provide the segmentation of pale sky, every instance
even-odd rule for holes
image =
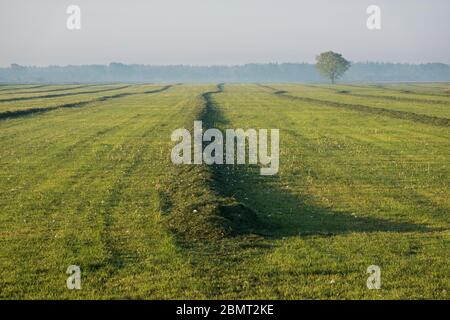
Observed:
[[[232,64],[279,62],[313,62],[319,52],[331,50],[339,52],[351,61],[418,62],[441,62],[450,64],[450,0],[444,0],[218,0],[38,0],[0,0],[0,66],[7,66],[13,63],[28,65],[106,64],[114,62],[162,65],[167,64],[189,64],[193,65]],[[373,3],[381,8],[381,30],[368,30],[366,26],[367,15],[366,8]],[[65,11],[69,5],[78,5],[81,10],[81,30],[69,31],[66,26],[68,15]]]

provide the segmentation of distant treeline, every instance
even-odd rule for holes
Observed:
[[[57,66],[39,67],[27,67],[14,64],[7,68],[0,68],[0,83],[48,83],[107,82],[327,82],[327,80],[321,77],[316,70],[314,64],[300,63],[288,63],[250,64],[234,66],[198,66],[176,65],[159,66],[147,65],[127,65],[119,63],[112,63],[108,65]],[[450,66],[442,63],[412,64],[384,63],[366,62],[368,63],[354,63],[341,80],[352,82],[412,81],[450,81]]]

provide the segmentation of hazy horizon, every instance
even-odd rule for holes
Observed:
[[[175,0],[127,1],[107,0],[44,0],[37,2],[28,2],[24,0],[0,0],[0,39],[2,46],[0,53],[0,67],[7,67],[13,63],[28,66],[107,65],[113,62],[159,66],[166,65],[209,66],[216,65],[229,66],[253,63],[314,63],[315,56],[324,51],[332,50],[343,54],[345,58],[353,62],[405,63],[419,64],[436,62],[450,64],[450,43],[445,40],[450,29],[450,21],[447,17],[450,10],[450,1],[444,0],[427,1],[423,0],[350,0],[343,2],[328,0],[307,1],[303,0],[193,0],[189,1]],[[381,8],[381,30],[368,30],[366,8],[373,3]],[[78,5],[81,9],[81,30],[67,30],[66,23],[68,16],[66,10],[69,5]]]
[[[124,63],[120,61],[112,61],[108,63],[88,64],[66,64],[34,65],[27,65],[17,64],[23,67],[31,68],[35,67],[35,68],[64,67],[72,67],[95,66],[108,66],[114,63],[117,63],[129,66],[134,65],[139,65],[149,67],[174,67],[178,66],[187,67],[242,67],[253,64],[257,65],[282,64],[294,64],[292,65],[305,64],[314,65],[316,62],[306,62],[302,61],[294,62],[285,61],[275,62],[251,62],[239,64],[154,64],[136,63],[132,64]],[[350,61],[352,65],[357,64],[393,64],[414,65],[439,64],[450,65],[450,63],[445,63],[437,61],[433,61],[416,63],[402,62],[380,61]],[[0,66],[0,68],[7,68],[11,67],[11,63],[10,65]]]

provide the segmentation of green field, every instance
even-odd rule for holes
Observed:
[[[450,285],[450,83],[419,84],[372,85],[224,84],[190,85],[186,84],[6,85],[0,87],[0,289],[1,299],[207,299],[449,299]],[[194,120],[203,120],[204,126],[218,128],[278,128],[280,132],[280,170],[276,176],[261,176],[256,165],[173,165],[170,159],[173,143],[169,137],[176,128],[192,128]],[[82,290],[68,290],[66,269],[69,265],[79,265],[82,272]],[[381,267],[381,290],[370,290],[366,287],[367,269],[371,264]]]

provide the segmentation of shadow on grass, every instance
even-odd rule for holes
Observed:
[[[432,231],[427,226],[404,222],[397,222],[381,218],[363,216],[359,213],[337,211],[318,205],[311,195],[305,194],[301,195],[295,194],[280,186],[279,176],[260,176],[259,167],[246,165],[211,165],[213,179],[209,182],[211,186],[218,194],[235,199],[239,205],[221,212],[230,222],[234,235],[253,234],[273,238],[280,238],[292,236],[329,236],[357,232],[393,232]],[[231,125],[214,102],[212,95],[223,92],[223,84],[217,92],[213,92],[205,95],[207,102],[206,111],[203,116],[204,126],[210,128],[220,128]],[[239,212],[228,212],[235,209]],[[237,216],[240,219],[232,219]]]
[[[340,234],[358,232],[415,232],[419,231],[426,232],[432,230],[426,226],[405,222],[397,222],[381,218],[362,216],[358,213],[350,212],[336,212],[329,208],[318,205],[311,195],[297,195],[279,187],[278,177],[259,176],[259,168],[242,166],[217,166],[213,168],[214,174],[214,188],[224,196],[231,197],[256,213],[258,218],[254,224],[248,223],[247,225],[233,226],[237,234],[248,233],[253,233],[263,236],[278,238],[292,236],[308,236],[313,235],[330,236]]]

